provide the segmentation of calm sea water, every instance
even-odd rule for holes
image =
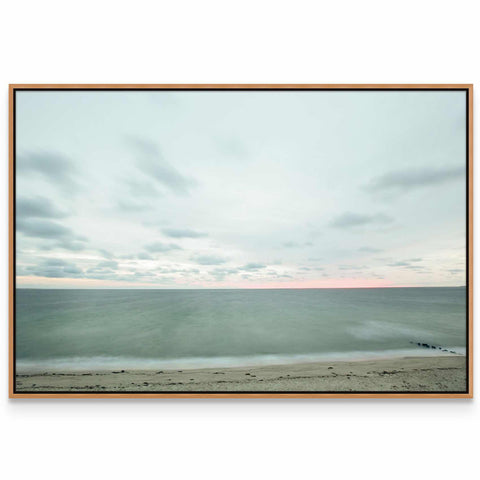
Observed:
[[[416,342],[440,345],[465,354],[466,340],[466,291],[464,287],[452,288],[338,289],[282,290],[60,290],[16,289],[16,349],[18,369],[43,369],[48,368],[81,369],[196,367],[282,363],[326,359],[345,359],[393,356],[408,353],[424,355],[439,354],[438,350],[417,347]]]

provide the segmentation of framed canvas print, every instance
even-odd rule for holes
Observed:
[[[66,397],[472,397],[472,85],[10,85],[10,397]]]

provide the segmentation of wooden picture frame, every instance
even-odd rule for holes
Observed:
[[[473,398],[473,393],[473,163],[473,85],[469,84],[225,84],[54,84],[14,84],[9,86],[9,396],[16,399],[27,398]],[[16,192],[15,185],[16,174],[15,163],[16,92],[35,91],[45,91],[98,90],[102,91],[141,90],[201,90],[220,91],[224,90],[267,91],[296,90],[300,91],[315,90],[342,91],[438,91],[445,90],[464,91],[466,95],[466,144],[467,186],[466,210],[467,242],[466,255],[467,289],[466,320],[467,324],[466,359],[467,385],[464,392],[377,392],[330,392],[326,393],[310,392],[251,392],[247,393],[231,392],[201,392],[192,393],[174,392],[170,393],[158,392],[103,392],[99,391],[85,392],[23,392],[16,390],[15,321],[15,244],[16,240],[15,211]]]

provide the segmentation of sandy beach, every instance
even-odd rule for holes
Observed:
[[[38,393],[45,392],[245,392],[460,392],[465,391],[466,381],[466,361],[464,356],[450,356],[409,357],[345,362],[330,362],[231,368],[218,368],[179,370],[128,370],[73,372],[47,372],[37,373],[19,372],[16,377],[17,393],[26,392]]]

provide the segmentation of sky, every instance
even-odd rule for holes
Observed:
[[[464,91],[205,91],[21,91],[16,94],[16,258],[17,287],[66,288],[331,288],[425,286],[457,286],[466,284],[466,106]]]

